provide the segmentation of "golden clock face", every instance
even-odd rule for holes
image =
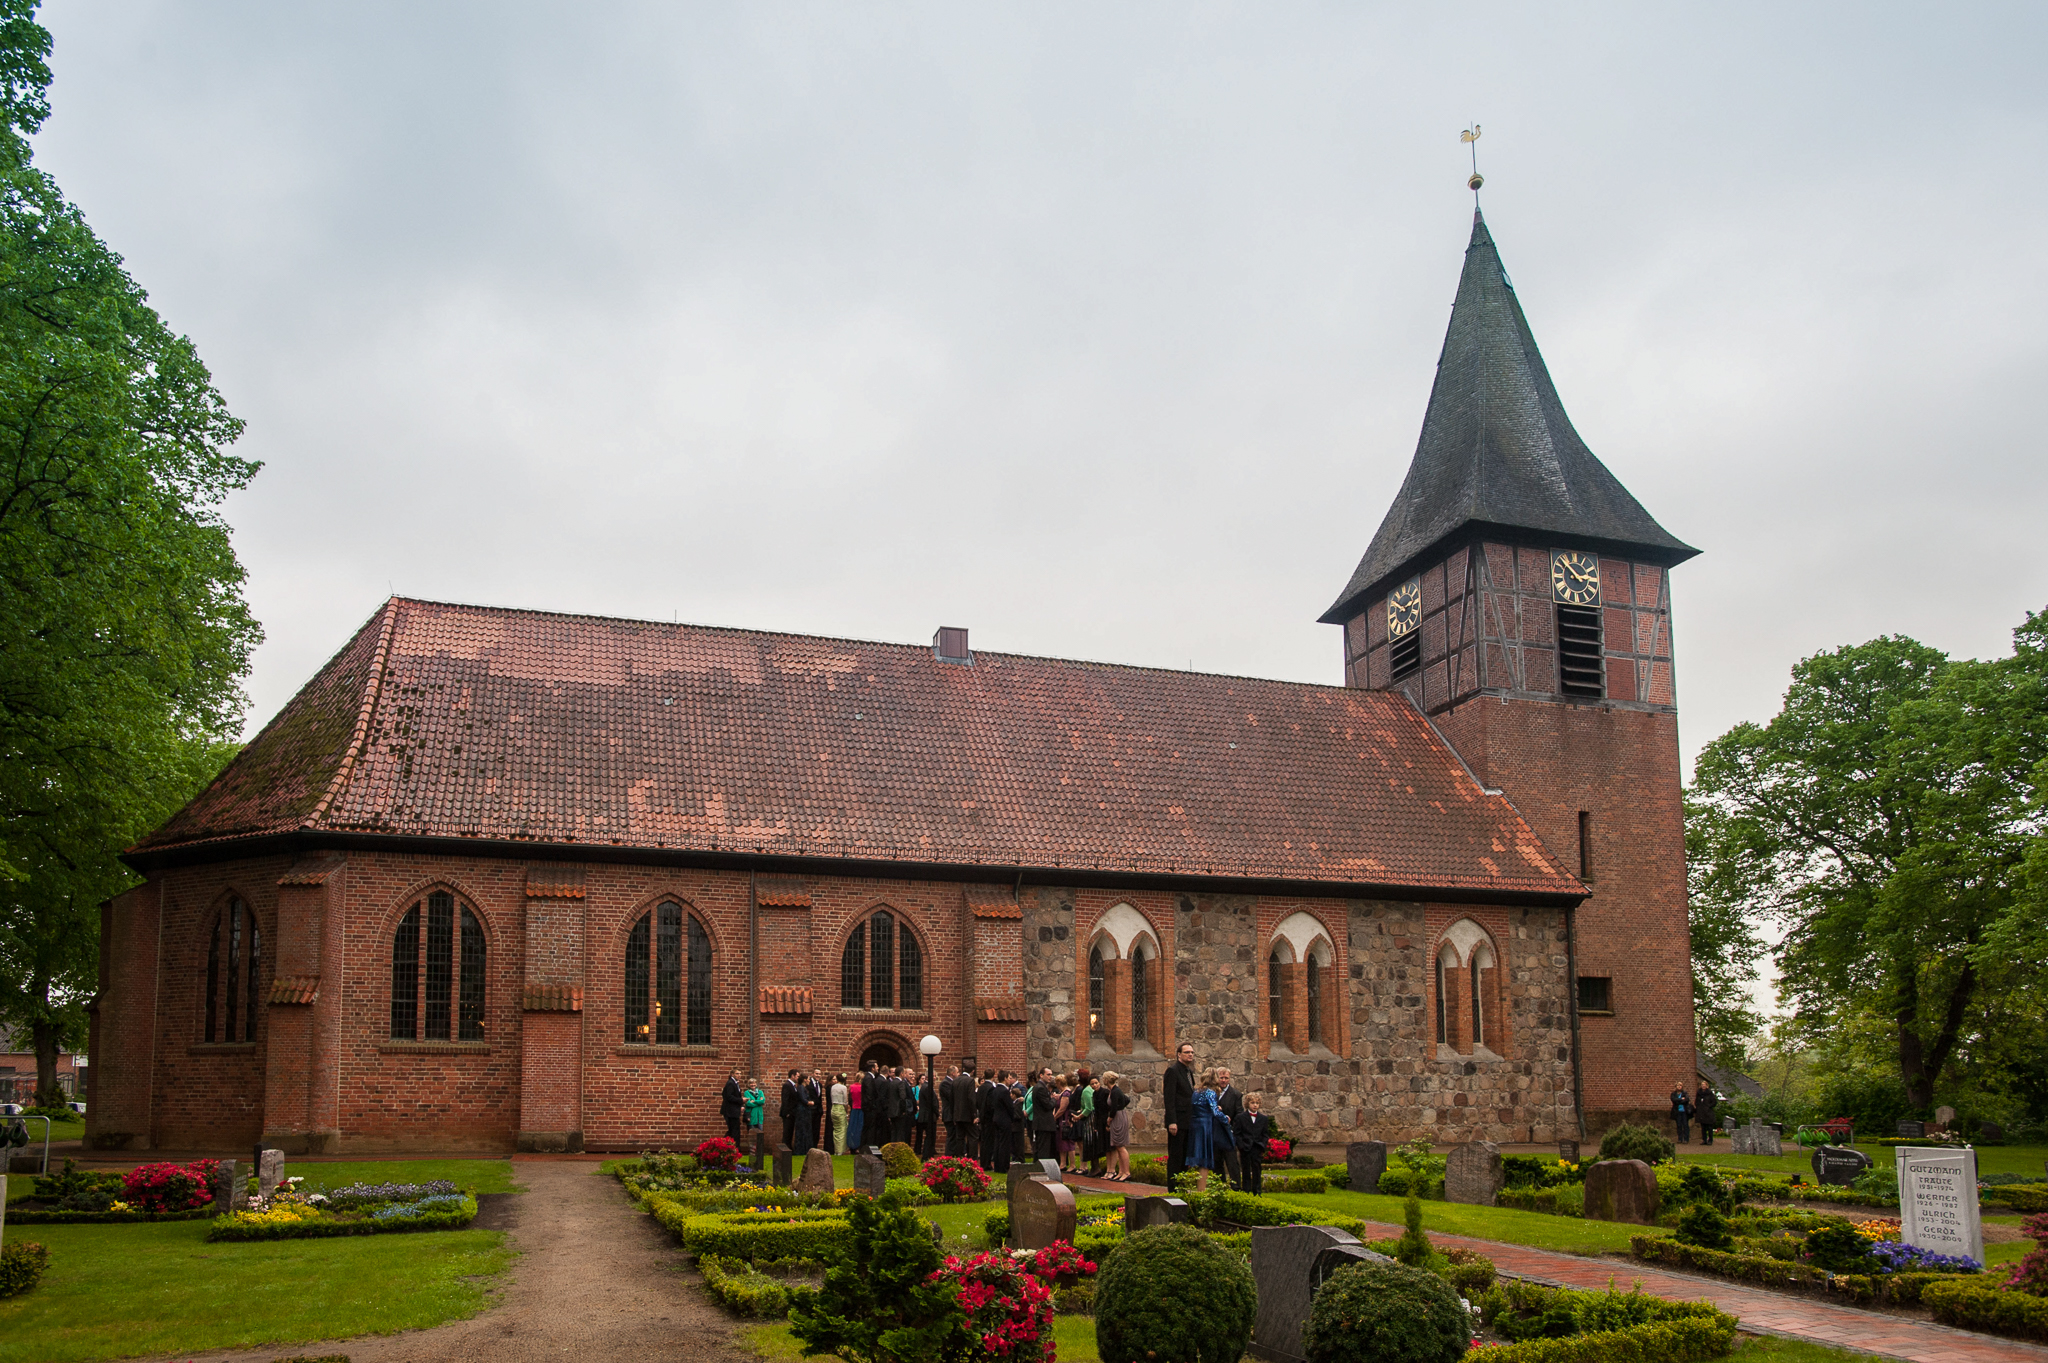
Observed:
[[[1554,598],[1560,602],[1580,606],[1596,604],[1600,598],[1598,556],[1584,551],[1566,550],[1553,552],[1551,574]]]
[[[1388,600],[1388,632],[1390,638],[1399,638],[1413,631],[1419,623],[1421,614],[1421,597],[1418,577],[1394,589]]]

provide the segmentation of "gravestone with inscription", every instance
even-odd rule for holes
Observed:
[[[242,1174],[236,1160],[221,1160],[216,1166],[212,1186],[214,1215],[222,1215],[248,1206],[246,1175]]]
[[[1609,1160],[1596,1163],[1586,1169],[1582,1215],[1585,1219],[1651,1225],[1656,1223],[1660,1195],[1654,1171],[1644,1162],[1636,1160]]]
[[[1446,1168],[1444,1198],[1449,1202],[1489,1206],[1497,1206],[1499,1193],[1504,1183],[1504,1166],[1498,1147],[1492,1142],[1480,1141],[1457,1145],[1449,1155]]]
[[[1897,1124],[1896,1133],[1899,1138],[1912,1139],[1923,1139],[1926,1134],[1926,1127],[1924,1123],[1914,1120],[1900,1120]]]
[[[1775,1127],[1754,1118],[1747,1126],[1736,1128],[1732,1134],[1733,1153],[1737,1154],[1782,1156],[1782,1137]]]
[[[1018,1161],[1012,1164],[1007,1171],[1007,1187],[1013,1189],[1019,1184],[1034,1178],[1042,1178],[1051,1182],[1064,1182],[1058,1161],[1047,1159]]]
[[[1254,1227],[1252,1234],[1251,1264],[1257,1293],[1257,1313],[1250,1351],[1254,1356],[1280,1363],[1304,1363],[1302,1331],[1315,1290],[1338,1268],[1354,1262],[1392,1262],[1361,1244],[1354,1236],[1334,1228],[1306,1226]]]
[[[1076,1211],[1073,1193],[1064,1183],[1048,1181],[1042,1177],[1033,1177],[1010,1187],[1010,1234],[1007,1242],[1010,1248],[1034,1250],[1044,1248],[1058,1241],[1071,1242],[1075,1233]]]
[[[1352,1192],[1372,1194],[1377,1191],[1379,1180],[1385,1171],[1387,1162],[1386,1146],[1383,1141],[1351,1141],[1346,1148],[1346,1161],[1348,1173],[1347,1187]]]
[[[279,1148],[258,1146],[255,1152],[255,1165],[257,1173],[259,1194],[266,1199],[272,1195],[284,1179],[285,1153]]]
[[[822,1149],[814,1148],[806,1153],[801,1174],[795,1184],[795,1191],[831,1193],[835,1185],[831,1154]]]
[[[1901,1146],[1895,1150],[1900,1196],[1902,1242],[1938,1254],[1968,1257],[1983,1264],[1984,1244],[1979,1208],[1975,1150]]]
[[[1857,1177],[1871,1166],[1872,1162],[1868,1157],[1851,1147],[1825,1146],[1816,1149],[1810,1159],[1817,1182],[1824,1185],[1845,1187],[1851,1185]]]
[[[1936,1109],[1935,1120],[1938,1127],[1946,1129],[1954,1124],[1956,1117],[1956,1112],[1952,1107],[1944,1105]]]
[[[856,1191],[872,1198],[879,1198],[885,1189],[887,1176],[886,1165],[874,1147],[869,1147],[855,1154],[853,1184]]]
[[[1125,1235],[1151,1226],[1192,1223],[1192,1212],[1188,1204],[1181,1199],[1168,1196],[1125,1195]]]
[[[1578,1163],[1580,1159],[1580,1143],[1575,1140],[1561,1140],[1557,1142],[1559,1158],[1571,1163]]]

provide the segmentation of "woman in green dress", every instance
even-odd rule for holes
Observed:
[[[750,1132],[758,1130],[762,1125],[765,1106],[765,1093],[757,1078],[750,1076],[747,1080],[742,1094],[745,1114],[745,1122]]]

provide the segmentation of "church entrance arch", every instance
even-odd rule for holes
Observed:
[[[862,1051],[859,1058],[859,1067],[864,1071],[872,1064],[883,1067],[893,1068],[904,1064],[901,1051],[895,1043],[888,1041],[876,1041],[866,1046]]]

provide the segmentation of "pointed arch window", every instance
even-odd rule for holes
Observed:
[[[1101,950],[1099,946],[1091,949],[1088,960],[1088,987],[1089,1035],[1098,1036],[1102,1032],[1105,995],[1105,968]]]
[[[1134,1040],[1147,1040],[1151,1006],[1150,971],[1151,961],[1144,943],[1134,945],[1131,958],[1132,1003],[1131,1029]]]
[[[232,898],[216,913],[208,941],[203,1038],[206,1042],[255,1042],[261,1002],[262,954],[261,933],[252,910],[238,898]]]
[[[1285,963],[1281,950],[1276,946],[1269,955],[1268,966],[1268,1024],[1269,1038],[1284,1045],[1284,1024],[1287,1014],[1287,996]]]
[[[900,922],[892,911],[880,908],[856,924],[849,933],[841,957],[841,1008],[923,1010],[923,945],[906,922]]]
[[[480,922],[469,906],[458,904],[451,892],[435,890],[410,907],[401,919],[393,938],[390,1021],[393,1040],[410,1040],[483,1042],[487,944]]]
[[[711,949],[708,934],[697,918],[675,902],[664,902],[640,917],[628,935],[625,964],[624,1041],[630,1045],[711,1045]]]
[[[1305,987],[1307,1007],[1307,1039],[1312,1044],[1323,1043],[1322,1009],[1323,1003],[1323,963],[1318,961],[1312,953],[1308,960],[1305,975]]]

